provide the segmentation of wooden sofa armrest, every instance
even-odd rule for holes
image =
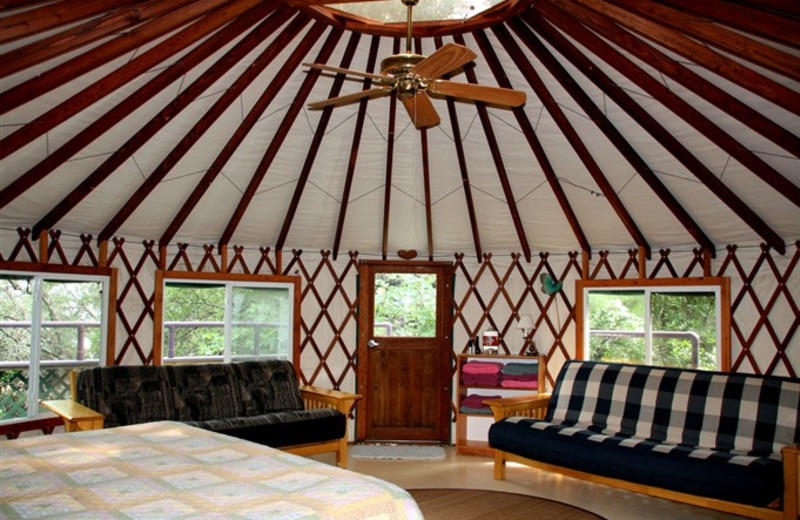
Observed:
[[[782,450],[784,466],[784,494],[783,507],[784,519],[789,520],[796,520],[800,514],[800,442],[794,444],[785,446]]]
[[[362,395],[348,393],[335,390],[321,388],[308,385],[300,386],[301,397],[303,398],[306,409],[330,408],[334,408],[339,410],[346,415],[348,415],[356,400],[361,399]]]
[[[521,416],[541,419],[544,418],[551,395],[549,394],[532,394],[496,399],[487,399],[482,402],[490,407],[495,421],[499,421],[507,417],[514,416]]]
[[[41,402],[42,406],[54,412],[64,420],[65,430],[69,432],[88,430],[102,429],[104,421],[103,415],[73,400],[47,400]]]

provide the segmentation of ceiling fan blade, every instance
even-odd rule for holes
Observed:
[[[302,63],[303,66],[328,72],[342,73],[343,74],[365,78],[384,83],[391,83],[393,79],[382,75],[375,74],[332,66],[322,64],[308,63]]]
[[[321,109],[330,106],[341,106],[353,103],[364,98],[373,98],[387,95],[391,92],[391,88],[375,88],[357,92],[320,101],[310,103],[307,105],[309,109]]]
[[[433,105],[429,96],[423,91],[418,91],[414,96],[404,96],[400,97],[412,121],[417,129],[434,127],[440,123],[440,119]]]
[[[490,104],[517,107],[523,105],[526,101],[526,96],[525,92],[511,89],[473,84],[455,82],[443,80],[439,80],[428,85],[428,91],[434,94],[442,95],[471,100],[485,102]]]
[[[421,77],[431,79],[436,79],[444,75],[461,67],[476,58],[476,54],[468,48],[454,43],[448,43],[414,66],[411,71]]]

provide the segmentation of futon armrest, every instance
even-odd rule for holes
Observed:
[[[797,519],[800,514],[800,442],[794,444],[785,446],[782,450],[784,466],[784,492],[783,503],[784,519],[789,519],[793,520]]]
[[[327,389],[305,385],[300,387],[300,391],[306,409],[330,408],[334,408],[339,410],[347,416],[356,400],[361,399],[362,395],[348,393],[335,390]]]
[[[532,394],[526,395],[495,399],[487,399],[482,402],[490,407],[495,421],[499,421],[507,417],[514,416],[521,416],[535,418],[544,418],[550,399],[550,394]]]
[[[102,429],[104,421],[103,415],[73,400],[48,400],[40,402],[44,407],[52,411],[61,417],[64,421],[65,428],[67,432],[72,432],[76,431]]]

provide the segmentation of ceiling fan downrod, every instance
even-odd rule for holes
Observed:
[[[407,54],[412,54],[412,36],[413,38],[412,29],[412,13],[413,7],[417,4],[419,0],[401,0],[403,4],[407,6],[407,18],[406,51]]]

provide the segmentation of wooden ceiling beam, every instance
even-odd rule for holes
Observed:
[[[135,28],[105,43],[54,67],[45,72],[9,89],[0,95],[0,114],[6,113],[108,62],[188,23],[212,9],[222,6],[223,13],[233,10],[246,10],[255,4],[250,0],[237,0],[233,3],[229,0],[198,0],[181,9],[169,13],[140,27]],[[171,56],[175,51],[169,46],[158,45],[158,53],[151,51],[147,53],[158,59],[157,63]],[[133,71],[132,67],[122,67],[115,73],[124,77],[122,70]],[[137,77],[143,71],[136,70],[132,77]],[[194,31],[199,31],[204,24],[200,23]],[[136,59],[131,62],[141,64],[145,62]]]
[[[520,19],[516,18],[508,23],[519,37],[558,81],[589,117],[606,136],[652,190],[701,247],[711,252],[715,251],[714,244],[660,180],[644,160],[569,73],[536,36]],[[512,45],[513,41],[508,34],[503,34],[501,39],[505,41],[504,45]],[[504,28],[498,26],[495,32],[505,32]]]
[[[307,73],[302,84],[298,90],[275,135],[255,171],[244,193],[219,241],[219,246],[228,245],[231,238],[253,198],[289,132],[297,116],[303,108],[306,100],[321,71],[314,69]],[[343,32],[340,28],[333,28],[314,62],[319,63],[324,63],[328,60]],[[281,71],[286,77],[280,79],[284,81],[296,71]]]
[[[325,25],[317,22],[307,33],[304,41],[300,43],[253,105],[183,204],[159,240],[159,246],[163,247],[170,243],[181,227],[248,134],[285,84],[291,72],[299,66],[303,58],[324,31]],[[300,34],[302,30],[311,20],[302,13],[292,20],[289,24],[250,65],[228,89],[217,102],[229,106],[248,87],[294,38]]]
[[[445,97],[446,101],[459,168],[466,205],[469,218],[475,251],[476,259],[480,262],[483,257],[478,224],[474,201],[472,195],[472,191],[462,137],[456,109],[456,103],[452,97]],[[435,37],[434,40],[437,49],[443,45],[442,37]],[[447,74],[442,79],[447,79],[451,76]]]
[[[523,107],[516,107],[512,110],[523,133],[537,160],[554,195],[582,250],[591,256],[591,247],[566,195],[560,183],[544,148],[536,135],[535,131]],[[513,88],[504,71],[488,39],[482,32],[475,32],[476,39],[500,87],[505,88]],[[506,44],[510,44],[510,34],[499,24],[493,27],[493,31],[502,43],[506,39]]]
[[[569,143],[573,148],[626,229],[639,247],[644,247],[649,259],[652,250],[643,235],[590,152],[573,126],[561,108],[547,88],[544,82],[516,44],[506,46],[509,42],[502,42],[506,51],[520,70],[559,128]]]
[[[12,74],[40,64],[48,60],[78,49],[90,43],[148,22],[193,0],[150,0],[145,2],[115,8],[102,16],[48,37],[37,40],[29,44],[5,53],[0,64],[0,79]]]
[[[188,26],[171,37],[122,66],[20,128],[0,141],[0,159],[5,158],[79,112],[93,104],[166,59],[212,33],[252,7],[259,4],[259,0],[238,0],[237,2],[216,11]],[[52,71],[64,71],[64,65],[68,65],[75,60],[70,60],[0,95],[0,101],[5,109],[6,95],[11,95],[17,102],[19,96],[13,93],[20,87],[24,87],[40,78],[48,77]],[[154,21],[141,29],[144,33],[146,28],[155,24],[165,28],[160,22],[165,18],[172,18],[179,13],[184,13],[185,8]],[[103,54],[102,49],[106,46],[102,46],[83,55]],[[39,95],[35,94],[28,101]],[[149,100],[143,98],[141,102]],[[36,90],[32,84],[31,89]]]
[[[392,91],[390,98],[389,117],[387,133],[387,143],[383,211],[381,249],[382,255],[382,259],[386,260],[388,256],[388,249],[389,227],[391,195],[395,137],[397,104],[397,95],[396,91]],[[400,53],[400,38],[394,38],[393,43],[393,55]]]
[[[363,127],[366,117],[366,111],[369,98],[365,97],[360,100],[350,151],[349,159],[343,189],[335,234],[332,254],[333,260],[337,259],[344,227],[358,155]],[[366,72],[373,73],[377,62],[377,55],[379,48],[380,36],[373,36],[367,61]],[[364,77],[362,90],[370,90],[373,80]]]
[[[280,7],[271,16],[245,37],[209,68],[135,133],[39,221],[34,228],[42,230],[52,228],[67,214],[90,194],[138,150],[237,63],[287,19],[289,15],[289,8]],[[269,9],[262,5],[257,7],[232,23],[200,45],[158,76],[175,74],[176,78],[184,74],[195,61],[201,62],[207,58],[209,54],[220,48],[260,19]],[[122,102],[110,112],[110,121],[121,121],[125,116],[117,116],[112,112],[126,103]],[[228,89],[236,91],[235,84]],[[167,84],[173,83],[167,79]],[[157,77],[151,81],[158,81]]]
[[[657,63],[661,70],[680,80],[697,94],[710,100],[722,108],[726,108],[744,124],[773,138],[776,143],[796,155],[800,153],[800,141],[797,137],[777,126],[733,97],[695,74],[630,33],[617,26],[607,19],[568,1],[559,4],[563,10],[608,39],[648,63]],[[769,185],[796,205],[800,205],[800,188],[722,129],[677,95],[637,66],[638,71],[630,78],[638,83],[651,85],[655,91],[661,93],[659,100]]]
[[[428,251],[428,260],[433,262],[434,256],[433,233],[432,206],[431,195],[428,135],[428,128],[419,129],[423,172],[423,181],[424,201],[426,220],[426,232]],[[421,39],[415,38],[415,52],[421,56],[423,53]]]
[[[531,249],[523,225],[501,153],[489,116],[485,103],[475,101],[475,106],[485,134],[490,151],[498,176],[520,244],[524,256],[527,262],[532,261]],[[469,83],[474,84],[478,83],[474,68],[467,66],[464,71]],[[454,36],[454,40],[461,45],[466,45],[463,36],[459,34]]]
[[[798,21],[786,16],[782,16],[746,5],[737,5],[729,1],[717,0],[704,0],[700,2],[693,0],[659,0],[660,3],[670,5],[685,12],[692,12],[702,16],[705,16],[724,24],[781,44],[800,49],[800,29],[798,29]]]
[[[732,3],[748,6],[775,13],[782,16],[791,15],[800,15],[800,4],[795,0],[728,0]]]
[[[0,44],[4,45],[22,38],[29,37],[45,31],[53,30],[66,25],[72,24],[84,19],[93,17],[112,9],[130,4],[135,0],[86,0],[78,2],[71,0],[62,0],[41,7],[28,10],[0,19]]]
[[[667,12],[669,18],[660,20],[676,29],[690,31],[698,37],[703,39],[708,33],[709,42],[724,39],[730,47],[731,52],[751,52],[756,48],[761,49],[766,46],[768,55],[777,50],[749,38],[737,41],[741,34],[725,29],[721,25],[731,26],[748,33],[791,47],[800,48],[800,21],[778,16],[758,10],[730,4],[721,0],[706,0],[699,2],[688,0],[661,0],[660,4],[647,2],[651,9]],[[675,24],[674,15],[682,16],[686,24]],[[757,55],[752,58],[757,63],[762,59]],[[691,17],[689,13],[694,13],[696,17]],[[672,5],[667,8],[662,4]]]
[[[603,60],[609,65],[636,82],[657,99],[672,94],[662,84],[647,74],[632,62],[582,25],[573,17],[553,4],[545,1],[537,3],[537,8],[521,16],[536,32],[544,37],[574,64],[637,122],[641,128],[649,133],[705,185],[715,195],[781,255],[786,251],[783,241],[766,223],[723,182],[690,152],[661,124],[637,103],[596,65],[592,62],[566,38],[547,23],[552,23],[598,56],[603,56]],[[682,109],[679,105],[673,112],[682,117]]]
[[[163,71],[74,136],[28,171],[16,179],[0,192],[0,209],[6,205],[53,171],[120,121],[151,99],[151,97],[170,85],[188,71],[205,60],[209,54],[243,32],[260,18],[256,17],[252,20],[242,19],[230,25],[231,28],[220,32],[209,41],[203,43],[174,64]],[[77,105],[79,94],[61,104],[67,110],[73,110],[68,104],[73,100]],[[269,9],[261,7],[253,13],[262,12],[261,16],[266,15]],[[83,91],[91,89],[99,83],[96,83]]]
[[[275,245],[275,250],[282,250],[298,208],[306,185],[333,112],[334,106],[330,105],[323,109],[302,168],[280,232]],[[340,63],[339,67],[345,69],[349,68],[360,40],[360,34],[355,32],[351,35]],[[346,75],[342,73],[337,73],[329,92],[328,98],[339,97]]]
[[[626,10],[617,7],[603,0],[569,0],[569,4],[580,5],[597,13],[685,57],[695,63],[785,109],[800,116],[800,94],[785,86],[737,62],[682,34]]]

